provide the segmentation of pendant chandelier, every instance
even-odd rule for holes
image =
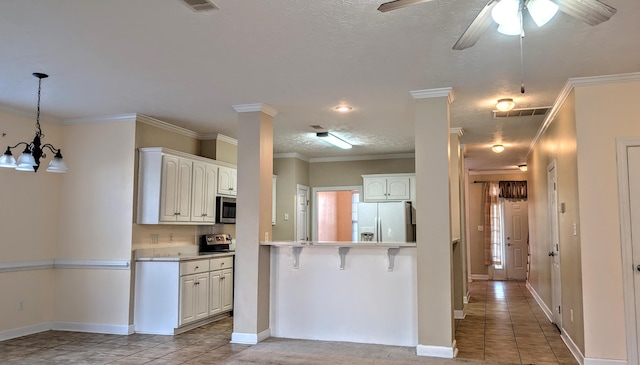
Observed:
[[[40,109],[41,87],[42,79],[49,76],[42,73],[33,73],[32,75],[39,79],[38,84],[37,112],[36,123],[36,130],[34,139],[30,142],[20,142],[13,146],[8,146],[5,152],[0,158],[0,167],[13,168],[20,171],[27,171],[36,172],[40,165],[40,159],[47,157],[44,149],[48,148],[51,152],[55,154],[46,171],[57,173],[66,173],[68,169],[62,157],[61,150],[48,143],[42,145],[42,139],[45,137],[41,130],[40,121]],[[13,156],[11,150],[21,145],[25,145],[25,149],[19,157],[17,161]]]

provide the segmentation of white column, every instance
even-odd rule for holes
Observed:
[[[416,215],[417,237],[418,332],[417,355],[453,358],[457,352],[454,339],[452,253],[449,165],[449,105],[451,101],[451,88],[435,89],[414,91],[410,92],[415,101],[415,153],[416,175],[416,204],[420,208]]]
[[[266,104],[245,104],[233,106],[238,113],[238,185],[236,231],[236,249],[234,279],[234,328],[232,336],[232,343],[255,344],[269,337],[270,271],[270,246],[260,246],[259,241],[270,240],[272,235],[271,216],[273,160],[273,118],[278,112]]]

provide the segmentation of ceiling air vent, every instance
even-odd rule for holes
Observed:
[[[322,129],[324,129],[322,126],[318,125],[311,125],[310,127],[317,130]]]
[[[201,12],[215,10],[219,10],[219,7],[211,1],[207,0],[181,0],[190,7],[193,11],[197,12]]]
[[[535,108],[529,108],[513,109],[509,111],[501,112],[503,111],[493,110],[493,119],[504,118],[518,117],[533,116],[541,116],[546,114],[552,107],[537,107]]]

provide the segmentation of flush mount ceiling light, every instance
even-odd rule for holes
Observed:
[[[40,165],[40,158],[47,158],[44,149],[48,148],[51,152],[55,154],[46,171],[57,173],[65,173],[68,169],[62,157],[61,150],[48,143],[43,145],[41,143],[44,136],[42,132],[39,120],[40,116],[40,107],[41,87],[42,79],[49,76],[42,73],[33,73],[33,76],[39,79],[38,84],[37,112],[36,123],[36,131],[35,136],[32,142],[20,142],[13,146],[8,146],[5,152],[0,158],[0,167],[11,168],[21,171],[27,171],[36,172]],[[16,161],[10,150],[20,145],[25,145],[25,149]]]
[[[512,110],[515,106],[515,104],[512,98],[504,98],[498,100],[496,106],[497,110],[504,112]]]
[[[335,110],[339,112],[344,113],[351,111],[353,108],[349,106],[345,105],[341,105],[334,108]]]
[[[328,132],[318,132],[317,131],[316,136],[321,138],[323,140],[339,148],[344,149],[351,149],[352,145],[345,141]]]
[[[521,171],[525,172],[529,169],[528,168],[526,164],[522,164],[518,165],[518,167]]]
[[[504,151],[505,148],[504,147],[502,144],[497,144],[492,146],[492,151],[496,153],[500,153]]]

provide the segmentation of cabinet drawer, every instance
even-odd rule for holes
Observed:
[[[185,262],[180,264],[180,275],[186,275],[205,272],[209,271],[209,260],[199,260],[197,261],[191,261]]]
[[[217,258],[210,259],[210,270],[216,270],[233,267],[233,258],[234,257],[230,256],[229,257]]]

